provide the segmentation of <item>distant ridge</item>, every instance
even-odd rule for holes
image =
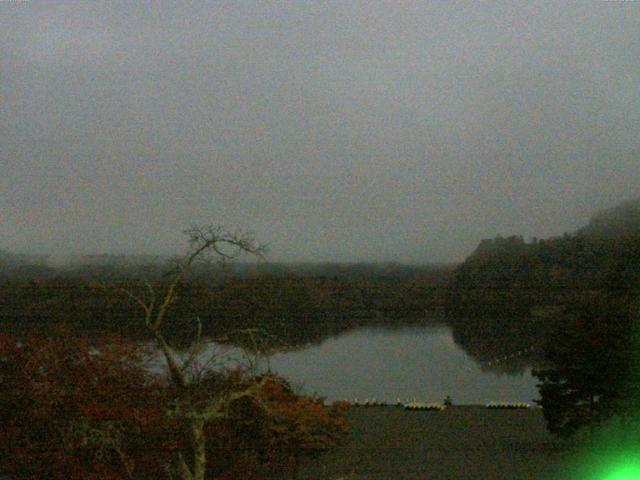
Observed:
[[[594,238],[616,238],[640,235],[640,197],[622,203],[612,208],[598,211],[591,219],[588,225],[580,229],[576,232],[578,236]]]

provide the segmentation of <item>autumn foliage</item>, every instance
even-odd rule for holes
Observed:
[[[17,480],[39,478],[82,480],[158,479],[169,478],[166,467],[177,450],[188,456],[190,445],[184,426],[167,414],[173,395],[169,385],[152,376],[145,365],[149,352],[139,345],[116,336],[95,338],[64,327],[19,336],[0,333],[0,474]],[[232,403],[228,417],[207,425],[208,449],[208,478],[268,478],[296,468],[300,461],[337,444],[347,431],[337,407],[326,407],[321,400],[296,395],[284,380],[271,375],[255,398],[244,398]],[[258,381],[244,371],[213,373],[206,384],[212,390],[236,387]]]
[[[162,446],[145,444],[151,432],[164,428],[162,406],[156,386],[144,368],[144,351],[139,347],[116,337],[93,339],[76,333],[67,328],[57,328],[47,332],[39,332],[18,338],[4,334],[0,339],[0,403],[2,421],[0,470],[14,478],[107,479],[137,478],[138,473],[148,469],[150,452],[162,454]]]
[[[253,479],[282,478],[283,473],[292,474],[297,470],[303,460],[313,457],[341,443],[349,429],[342,416],[343,407],[336,405],[326,407],[322,399],[296,395],[286,381],[272,374],[262,388],[257,398],[239,401],[234,404],[229,418],[211,426],[207,430],[209,450],[209,466],[215,478],[228,479]],[[249,380],[237,371],[228,373],[228,379],[235,383]]]

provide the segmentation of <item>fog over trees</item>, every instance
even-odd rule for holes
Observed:
[[[420,478],[518,478],[553,478],[537,466],[569,459],[585,439],[599,455],[597,432],[612,445],[623,445],[637,457],[640,423],[640,144],[640,3],[632,1],[503,2],[295,1],[87,1],[70,2],[0,1],[0,439],[0,479],[172,480],[306,478],[304,468],[321,468],[326,478],[367,478],[390,458],[398,463],[398,480],[418,469]],[[480,404],[487,392],[469,376],[490,379],[488,394],[501,394],[495,376],[523,379],[527,397],[537,388],[540,411],[521,401]],[[288,354],[298,368],[329,391],[338,379],[350,385],[329,404],[330,392],[307,392],[294,374],[270,366]],[[393,394],[438,395],[447,404],[344,398],[367,387],[387,400]],[[373,335],[401,333],[401,346],[382,351]],[[226,364],[217,349],[236,351],[250,361]],[[361,343],[339,342],[354,330],[366,333]],[[326,476],[331,460],[342,458],[334,476]],[[371,417],[382,423],[373,429],[360,427]]]
[[[0,163],[0,248],[28,254],[176,254],[181,244],[181,231],[190,225],[214,223],[251,230],[271,245],[271,261],[364,261],[441,262],[462,261],[483,238],[513,235],[548,237],[570,232],[585,224],[593,212],[639,195],[640,19],[635,2],[566,2],[549,6],[545,1],[509,4],[394,2],[196,2],[1,2],[0,7],[1,68]]]

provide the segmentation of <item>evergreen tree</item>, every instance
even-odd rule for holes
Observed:
[[[538,385],[541,398],[538,402],[543,408],[549,431],[559,436],[569,437],[584,427],[592,428],[614,415],[622,415],[630,408],[629,399],[635,395],[630,390],[630,377],[633,372],[633,359],[632,310],[622,299],[609,296],[590,301],[584,301],[574,308],[569,318],[550,341],[546,351],[549,368],[532,372],[542,382]]]

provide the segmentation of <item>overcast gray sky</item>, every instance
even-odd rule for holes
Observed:
[[[400,261],[458,261],[468,255],[482,238],[513,234],[543,237],[571,231],[585,223],[594,210],[640,195],[640,2],[407,2],[355,2],[176,2],[70,2],[0,1],[0,248],[24,252],[61,253],[130,252],[169,253],[182,246],[182,230],[193,223],[213,223],[253,230],[260,241],[270,242],[271,260]]]

